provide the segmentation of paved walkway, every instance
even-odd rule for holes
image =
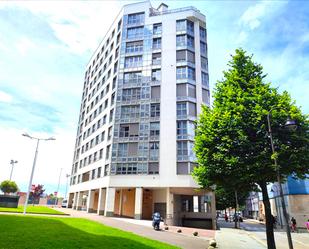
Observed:
[[[138,222],[133,220],[134,219],[116,218],[106,217],[95,214],[88,213],[84,211],[78,211],[70,209],[55,209],[71,215],[71,217],[86,218],[103,224],[109,226],[113,227],[130,232],[132,232],[138,235],[170,244],[186,249],[203,249],[207,248],[209,238],[205,237],[194,237],[193,235],[179,234],[172,230],[176,227],[172,227],[167,231],[163,230],[159,231],[154,231],[151,225],[151,221],[142,221]],[[193,229],[196,230],[204,230],[202,229]],[[183,230],[185,228],[180,228]],[[206,234],[211,234],[210,232]],[[211,233],[214,235],[214,232]]]
[[[219,225],[221,228],[216,233],[216,238],[218,243],[219,249],[242,249],[246,248],[263,249],[267,248],[267,244],[265,228],[264,224],[254,222],[250,220],[245,220],[241,224],[241,229],[234,229],[234,223],[226,222],[219,220]],[[309,233],[292,233],[292,237],[294,249],[309,249]],[[288,249],[287,237],[285,232],[276,230],[275,233],[275,237],[276,247],[279,249]]]

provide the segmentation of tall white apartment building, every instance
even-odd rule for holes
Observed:
[[[156,9],[151,6],[149,1],[124,6],[118,15],[86,67],[69,193],[69,207],[108,216],[122,216],[140,219],[150,219],[153,212],[159,211],[168,224],[202,227],[214,227],[215,208],[213,192],[200,190],[190,174],[195,165],[195,157],[193,152],[194,122],[201,111],[201,104],[209,105],[209,94],[206,28],[205,16],[193,7],[168,10],[168,5],[162,4]]]

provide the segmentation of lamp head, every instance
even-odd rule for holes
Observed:
[[[48,140],[57,140],[53,137],[49,137],[51,138],[45,139]]]
[[[288,118],[284,126],[286,128],[291,131],[295,131],[296,130],[298,126],[296,121],[289,118]]]
[[[24,136],[32,139],[32,138],[29,134],[25,133],[23,133],[22,136]]]

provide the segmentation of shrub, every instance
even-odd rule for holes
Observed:
[[[6,180],[4,181],[0,184],[0,188],[2,192],[10,194],[8,193],[14,193],[18,191],[18,187],[16,183],[13,181]]]
[[[179,229],[178,228],[177,233],[181,233],[182,231],[183,230]]]
[[[196,231],[194,232],[193,233],[194,236],[198,236],[198,232]]]

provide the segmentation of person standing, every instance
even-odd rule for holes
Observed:
[[[291,224],[292,232],[295,232],[297,227],[295,226],[297,225],[296,220],[293,216],[291,219]]]

